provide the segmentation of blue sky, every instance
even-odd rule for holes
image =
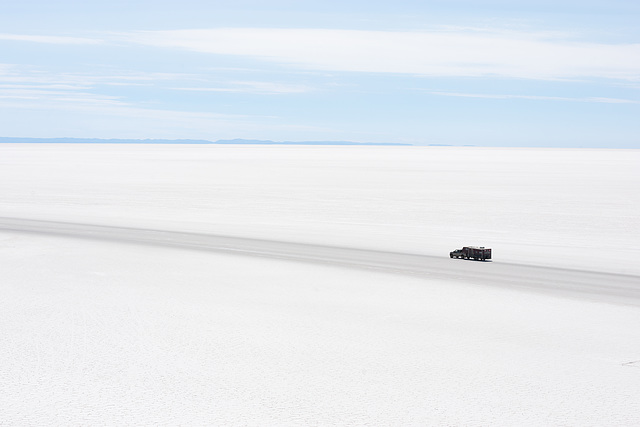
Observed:
[[[578,1],[514,0],[359,1],[241,0],[230,1],[72,0],[23,0],[0,5],[0,137],[45,137],[206,139],[335,140],[455,145],[640,148],[640,9],[637,0]]]

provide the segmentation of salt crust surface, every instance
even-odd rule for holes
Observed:
[[[166,145],[1,144],[0,149],[0,216],[177,230],[446,256],[449,251],[462,245],[492,246],[499,261],[640,275],[640,247],[636,244],[640,239],[640,150],[546,149],[423,147],[203,146]]]
[[[1,418],[7,425],[206,425],[633,425],[640,421],[639,368],[624,363],[640,360],[639,308],[563,298],[456,282],[438,281],[343,268],[185,250],[7,233],[0,233],[2,275],[0,376],[5,391],[0,397]]]
[[[640,423],[640,367],[640,313],[636,307],[465,283],[337,267],[181,249],[37,235],[0,231],[0,333],[1,423],[12,425],[162,424],[167,425],[632,425]],[[214,147],[0,146],[1,216],[186,230],[434,254],[475,240],[500,249],[500,260],[635,274],[634,257],[621,259],[606,252],[636,254],[638,186],[636,151],[578,150],[434,150],[402,152],[378,148],[335,150],[256,147],[256,151]],[[602,254],[595,260],[569,256],[567,249]],[[486,174],[492,177],[482,187],[466,182]],[[525,220],[519,215],[531,208],[542,213]],[[475,224],[466,220],[468,211],[476,212]]]

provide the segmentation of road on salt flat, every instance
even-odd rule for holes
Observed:
[[[171,247],[176,247],[272,258],[320,263],[370,269],[429,278],[461,281],[515,289],[524,289],[572,297],[584,298],[596,301],[640,306],[640,276],[616,274],[507,263],[466,261],[434,256],[298,243],[173,231],[60,222],[0,217],[0,230],[11,232],[23,232]]]

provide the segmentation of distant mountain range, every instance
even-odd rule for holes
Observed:
[[[285,141],[255,140],[239,139],[211,141],[207,140],[177,139],[108,139],[86,138],[22,138],[0,137],[0,143],[65,143],[88,144],[203,144],[251,145],[340,145],[363,146],[410,146],[414,144],[400,143],[365,143],[345,141]]]

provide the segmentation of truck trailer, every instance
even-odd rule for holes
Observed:
[[[492,256],[491,250],[490,248],[471,246],[466,246],[461,249],[457,249],[451,252],[450,253],[450,258],[467,259],[481,260],[482,261],[490,260]]]

